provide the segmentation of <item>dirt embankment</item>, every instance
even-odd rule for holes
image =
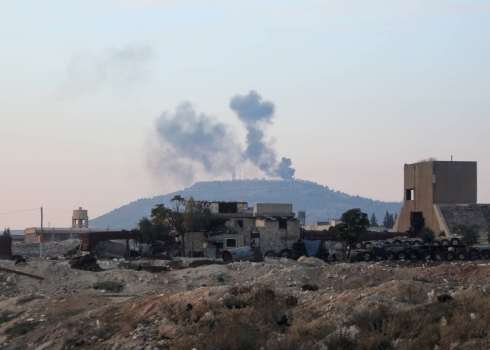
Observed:
[[[15,266],[13,261],[0,261],[0,266],[45,277],[41,282],[18,274],[14,283],[6,283],[10,274],[2,274],[0,285],[0,349],[7,349],[261,349],[485,349],[490,348],[489,330],[490,318],[490,266],[483,262],[433,263],[386,262],[378,263],[328,264],[314,258],[301,257],[298,261],[284,259],[255,263],[247,262],[186,268],[191,258],[172,263],[161,261],[155,264],[168,265],[169,270],[160,274],[118,268],[118,262],[110,260],[98,261],[104,271],[96,272],[71,269],[67,260],[47,260],[30,258],[25,266]]]

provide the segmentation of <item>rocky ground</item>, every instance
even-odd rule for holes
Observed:
[[[157,261],[151,264],[168,266],[168,271],[157,273],[119,268],[120,261],[98,260],[103,271],[95,272],[72,269],[66,259],[49,260],[37,258],[32,254],[25,266],[14,265],[13,261],[0,261],[0,267],[44,277],[41,281],[18,274],[0,273],[0,349],[7,349],[232,349],[490,349],[488,335],[490,324],[490,267],[486,261],[448,263],[420,262],[325,263],[315,258],[302,257],[297,261],[285,259],[256,263],[242,262],[225,265],[210,265],[193,268],[188,267],[192,259],[181,259],[175,262]],[[45,251],[47,255],[61,254],[55,244],[52,249],[47,244]],[[69,250],[79,242],[64,242]],[[33,247],[15,247],[24,253]]]

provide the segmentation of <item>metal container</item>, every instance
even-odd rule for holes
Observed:
[[[247,247],[243,247],[234,249],[228,249],[223,251],[223,258],[224,262],[229,263],[243,261],[254,261],[255,259],[255,253],[253,249],[249,246],[245,246]]]
[[[10,236],[0,236],[0,259],[10,259],[12,256],[12,248],[11,250],[12,242],[12,237]]]

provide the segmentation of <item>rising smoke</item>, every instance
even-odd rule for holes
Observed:
[[[268,175],[280,177],[283,179],[291,179],[294,175],[295,169],[291,168],[291,160],[283,157],[281,162],[277,164],[275,150],[265,143],[263,130],[266,128],[267,124],[271,124],[274,116],[275,106],[272,102],[266,101],[262,101],[262,97],[255,91],[251,90],[246,96],[235,95],[230,102],[230,108],[235,111],[240,120],[244,123],[247,130],[247,147],[245,153],[246,157],[251,160],[253,164],[257,166]]]
[[[247,163],[256,167],[269,176],[285,179],[292,179],[295,171],[291,166],[291,160],[283,157],[281,162],[277,161],[276,152],[265,140],[264,131],[268,125],[272,123],[275,107],[273,103],[268,101],[262,101],[262,97],[255,91],[250,91],[248,95],[242,96],[236,95],[231,99],[230,107],[243,123],[247,131],[245,150],[238,140],[231,127],[204,114],[198,114],[189,102],[181,104],[174,113],[164,112],[156,121],[157,141],[148,157],[150,166],[159,175],[163,173],[181,182],[190,183],[196,180],[194,174],[205,173],[215,176],[232,173],[234,166],[241,167]]]

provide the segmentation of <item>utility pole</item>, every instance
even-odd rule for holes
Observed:
[[[43,252],[43,207],[40,208],[41,212],[41,229],[40,246],[40,258],[42,258]]]

